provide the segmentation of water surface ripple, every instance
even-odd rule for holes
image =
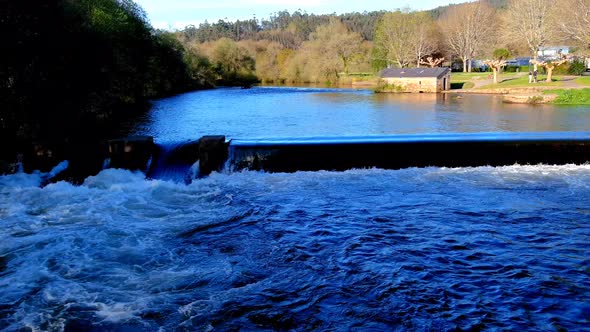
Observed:
[[[252,172],[216,174],[188,185],[144,179],[143,175],[120,170],[106,170],[77,187],[62,182],[38,189],[39,176],[22,174],[0,177],[0,330],[14,331],[26,326],[39,330],[55,331],[254,330],[515,330],[519,331],[582,330],[590,325],[590,165],[570,166],[523,166],[446,169],[442,168],[270,174]]]
[[[154,101],[154,107],[144,119],[133,124],[132,134],[154,136],[159,143],[180,142],[197,139],[204,135],[225,135],[229,138],[288,137],[351,136],[440,133],[500,132],[583,132],[588,130],[590,115],[586,106],[524,105],[504,104],[501,96],[444,94],[376,94],[368,90],[279,87],[256,87],[251,89],[228,88],[194,92]]]

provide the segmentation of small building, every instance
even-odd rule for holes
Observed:
[[[451,82],[451,69],[444,67],[438,67],[434,68],[392,68],[384,69],[381,73],[381,78],[387,85],[394,86],[396,91],[405,92],[412,92],[423,93],[421,92],[434,93],[441,92],[446,90],[450,90]]]

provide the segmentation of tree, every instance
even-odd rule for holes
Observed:
[[[402,68],[414,63],[419,67],[422,58],[433,53],[437,50],[436,31],[436,27],[431,17],[425,12],[413,12],[408,9],[404,9],[384,14],[376,29],[374,43],[375,49],[373,53],[377,61],[382,61],[386,62],[388,66],[394,64]]]
[[[422,60],[420,60],[420,63],[423,64],[427,65],[431,68],[433,68],[439,66],[443,61],[444,63],[444,58],[435,58],[428,56],[430,57],[427,57],[426,61]]]
[[[493,72],[493,83],[496,84],[498,83],[498,73],[501,69],[503,67],[506,65],[506,60],[498,59],[500,60],[484,60],[484,64],[489,65]]]
[[[559,10],[560,13],[559,26],[566,38],[576,40],[585,48],[590,48],[590,0],[563,0],[559,2],[561,7]]]
[[[304,48],[311,60],[310,64],[314,66],[325,78],[329,80],[338,78],[341,71],[348,75],[350,63],[362,53],[361,43],[363,38],[357,33],[352,33],[337,19],[333,18],[329,24],[318,27],[310,36],[310,41],[304,43]]]
[[[558,66],[567,62],[569,61],[566,59],[560,59],[562,60],[552,61],[544,61],[532,60],[531,63],[535,64],[533,65],[544,67],[547,73],[546,83],[547,82],[549,83],[552,82],[552,78],[553,70]]]
[[[407,67],[414,58],[413,49],[414,27],[410,15],[410,11],[407,9],[403,11],[399,10],[394,12],[390,12],[385,14],[380,21],[377,27],[374,41],[375,47],[378,51],[374,52],[385,60],[388,65],[395,64],[400,68]]]
[[[507,49],[505,48],[501,48],[493,51],[493,55],[494,59],[499,60],[506,60],[511,56],[511,52]]]
[[[458,56],[463,62],[463,72],[471,71],[471,61],[482,49],[489,40],[493,38],[496,28],[495,11],[486,2],[480,1],[451,7],[442,17],[440,21],[440,25],[445,36],[446,43],[454,55]]]
[[[345,74],[348,75],[351,61],[361,53],[361,49],[362,37],[357,33],[349,32],[346,26],[337,19],[331,19],[329,24],[317,28],[310,38],[324,53],[326,57],[335,56],[342,62],[342,68]]]
[[[557,30],[555,26],[554,0],[511,0],[508,5],[505,15],[504,34],[506,39],[511,40],[522,40],[526,42],[534,61],[537,62],[539,49],[553,39]]]
[[[431,16],[426,13],[428,12],[417,12],[409,14],[414,27],[414,37],[411,44],[414,52],[415,61],[417,67],[420,67],[421,61],[425,56],[430,55],[436,51],[437,51],[438,45],[436,38],[437,36],[437,28],[435,23]]]
[[[245,49],[230,39],[226,38],[222,38],[214,43],[211,55],[211,59],[215,68],[220,76],[221,76],[225,79],[233,79],[239,74],[251,74],[255,68],[255,62]]]

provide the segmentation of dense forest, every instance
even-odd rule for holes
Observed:
[[[0,127],[2,131],[2,159],[11,161],[18,151],[26,157],[32,153],[46,153],[50,146],[62,146],[51,152],[64,155],[63,146],[97,135],[106,134],[112,123],[125,118],[135,110],[144,108],[148,99],[209,86],[210,82],[196,74],[199,64],[172,34],[152,30],[143,10],[131,0],[17,0],[0,2],[0,29],[4,46],[0,56]]]

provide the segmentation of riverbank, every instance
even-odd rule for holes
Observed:
[[[527,73],[508,73],[502,74],[499,83],[494,84],[492,79],[488,73],[453,73],[451,80],[453,89],[443,92],[449,94],[483,94],[504,95],[504,102],[509,103],[532,104],[579,105],[590,105],[590,76],[564,76],[558,75],[553,78],[552,82],[546,82],[544,76],[538,77],[537,83],[529,83]]]

